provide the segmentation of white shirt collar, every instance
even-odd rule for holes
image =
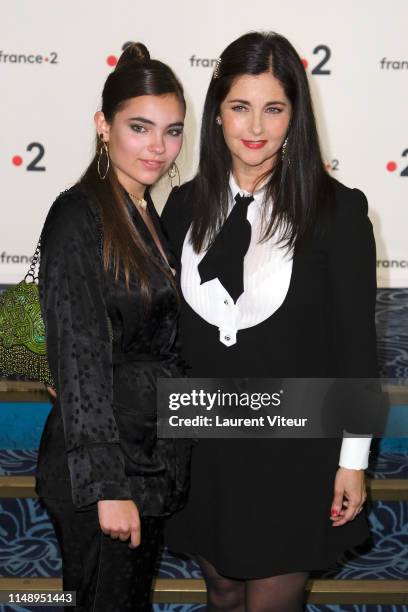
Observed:
[[[265,190],[265,187],[267,180],[252,194],[245,190],[240,188],[235,179],[232,172],[230,174],[229,185],[232,195],[233,201],[238,193],[243,196],[248,196],[252,195],[256,204],[260,205],[263,202]]]

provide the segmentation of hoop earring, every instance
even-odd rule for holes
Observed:
[[[101,180],[105,180],[106,177],[108,173],[110,166],[110,160],[109,155],[108,144],[103,140],[103,136],[101,135],[100,134],[101,144],[101,148],[100,148],[98,156],[97,169],[99,177]],[[107,156],[106,157],[106,169],[103,175],[101,172],[101,160],[103,155]]]
[[[167,173],[170,179],[170,183],[172,188],[174,187],[173,183],[173,179],[177,176],[177,180],[178,182],[177,186],[180,186],[180,173],[177,165],[174,161],[172,165],[169,169]]]

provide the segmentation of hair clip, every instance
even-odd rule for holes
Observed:
[[[215,79],[219,78],[219,74],[222,57],[218,57],[216,61],[216,65],[213,74],[213,79]]]

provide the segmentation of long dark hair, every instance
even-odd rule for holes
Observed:
[[[116,281],[122,272],[129,287],[130,272],[135,272],[140,282],[142,291],[145,297],[149,297],[150,293],[146,263],[150,262],[158,266],[157,260],[153,260],[142,238],[132,222],[126,203],[126,195],[111,164],[105,179],[101,180],[98,173],[98,159],[100,152],[101,143],[97,138],[95,155],[79,182],[94,194],[101,212],[104,233],[103,248],[104,266],[106,270],[112,267]],[[182,86],[170,68],[165,64],[157,60],[152,60],[146,47],[140,43],[132,43],[127,46],[121,55],[114,71],[109,74],[104,86],[102,96],[102,111],[106,120],[111,123],[115,115],[130,98],[146,95],[154,95],[175,94],[185,108],[186,106]],[[163,270],[172,280],[172,276],[163,266]]]
[[[287,134],[287,143],[285,154],[279,153],[266,185],[265,202],[273,200],[272,215],[262,238],[269,239],[279,228],[281,241],[289,248],[304,239],[314,227],[318,207],[328,200],[331,189],[331,181],[325,170],[321,155],[310,93],[304,67],[295,49],[286,38],[273,32],[251,32],[242,36],[230,44],[221,55],[218,67],[209,85],[204,107],[201,132],[199,169],[192,186],[195,210],[192,228],[192,243],[197,253],[210,245],[227,215],[229,195],[229,176],[232,166],[231,156],[224,139],[222,129],[215,123],[221,104],[228,94],[235,79],[243,75],[258,75],[269,71],[279,80],[292,107],[292,115]]]

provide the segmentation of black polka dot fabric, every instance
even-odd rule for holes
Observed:
[[[40,299],[46,331],[47,351],[51,371],[57,386],[57,399],[47,421],[41,442],[37,473],[37,491],[43,497],[71,500],[78,509],[102,499],[134,499],[143,515],[158,516],[167,514],[182,506],[187,486],[190,442],[181,440],[158,440],[156,436],[156,378],[184,376],[176,345],[179,304],[176,289],[164,273],[157,266],[147,264],[152,292],[151,304],[146,307],[141,297],[140,285],[137,278],[131,278],[129,291],[123,279],[116,282],[112,274],[103,270],[101,255],[101,227],[96,205],[82,187],[75,186],[60,196],[53,205],[46,220],[42,236],[40,275]],[[129,214],[155,258],[161,256],[150,233],[136,209],[129,203]],[[148,197],[149,210],[164,247],[168,251],[152,201]],[[166,252],[170,262],[172,253]]]

